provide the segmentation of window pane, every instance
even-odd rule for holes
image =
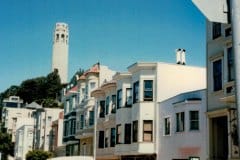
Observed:
[[[216,60],[218,61],[214,61],[213,64],[213,87],[214,91],[217,91],[222,89],[222,60]]]
[[[124,106],[129,107],[131,107],[132,103],[132,92],[131,94],[132,90],[131,88],[127,88],[126,91],[126,105]]]
[[[139,81],[135,82],[133,86],[134,86],[133,91],[133,103],[137,103],[139,100],[139,82],[137,82]]]
[[[232,47],[231,47],[227,49],[227,54],[228,62],[227,60],[228,66],[228,81],[233,81],[235,79],[235,75],[234,62],[233,52]]]
[[[99,117],[102,118],[106,117],[105,116],[105,101],[100,101],[100,113]]]
[[[131,124],[125,124],[125,144],[130,144],[131,142]]]
[[[190,130],[199,130],[199,111],[190,111]]]
[[[177,132],[181,132],[184,131],[184,112],[179,112],[181,113],[176,113],[176,130]]]
[[[106,99],[106,115],[110,114],[109,113],[109,105],[110,101],[109,100],[109,95]]]
[[[119,109],[122,105],[122,90],[120,90],[122,89],[118,90],[117,95],[117,108]]]
[[[116,134],[117,132],[116,136],[116,140],[117,142],[115,143],[120,144],[121,142],[121,125],[120,124],[116,126]]]
[[[114,147],[115,145],[115,135],[116,133],[115,128],[111,128],[111,142],[110,147]]]
[[[116,95],[112,95],[112,108],[111,113],[116,113]]]
[[[144,83],[144,101],[152,101],[153,99],[153,81],[151,80],[145,80]]]
[[[131,141],[136,142],[138,141],[138,121],[133,121],[133,140]]]
[[[154,121],[150,120],[144,120],[143,123],[143,141],[152,141],[152,127],[153,123],[152,122]]]
[[[168,117],[169,118],[165,118],[164,121],[165,124],[163,125],[165,126],[164,135],[169,135],[170,133],[170,118]]]

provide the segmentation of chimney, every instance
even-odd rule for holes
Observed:
[[[176,64],[181,64],[181,49],[179,48],[180,49],[176,49]]]
[[[186,63],[185,54],[186,50],[184,49],[179,48],[177,49],[176,50],[176,64],[178,64],[185,65]]]

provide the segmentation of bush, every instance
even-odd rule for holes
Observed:
[[[51,152],[39,150],[32,150],[34,151],[29,151],[26,155],[26,160],[47,160],[47,159],[52,157],[53,155]]]

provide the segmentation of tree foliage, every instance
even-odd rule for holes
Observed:
[[[51,152],[39,150],[32,150],[34,151],[29,151],[26,155],[26,160],[47,160],[49,158],[53,157],[53,154]]]
[[[0,106],[2,105],[3,99],[13,95],[17,95],[18,96],[25,101],[23,102],[25,103],[30,103],[34,101],[42,105],[44,101],[44,107],[48,107],[48,102],[51,107],[56,107],[58,103],[57,100],[60,95],[61,90],[62,86],[59,75],[57,70],[54,70],[54,71],[50,73],[45,77],[45,76],[28,79],[23,81],[20,86],[12,86],[9,88],[4,92],[0,94]]]
[[[13,153],[14,145],[11,141],[11,135],[5,132],[2,132],[1,130],[0,135],[0,151],[2,154],[2,160],[7,160],[8,155],[12,155],[13,157]]]

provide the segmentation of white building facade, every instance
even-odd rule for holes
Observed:
[[[207,160],[207,127],[206,104],[206,90],[199,90],[197,91],[183,93],[158,103],[159,112],[158,110],[159,121],[156,123],[159,127],[158,134],[159,138],[158,157],[157,159],[162,160],[187,159],[193,158]]]
[[[61,83],[66,84],[68,80],[68,60],[69,36],[69,31],[68,24],[64,23],[56,23],[56,24],[53,36],[53,43],[52,62],[52,70],[53,72],[56,68],[58,71],[58,73],[61,79]]]
[[[114,76],[114,80],[117,80],[116,104],[117,108],[116,115],[116,136],[115,155],[120,156],[122,160],[140,158],[156,159],[157,157],[158,149],[160,144],[158,135],[159,127],[157,122],[159,121],[158,110],[158,103],[169,98],[181,93],[206,88],[206,72],[205,68],[188,66],[181,64],[173,64],[153,62],[148,63],[146,62],[139,62],[130,66],[127,73],[119,73]],[[179,77],[179,81],[176,81],[176,77]]]
[[[34,129],[33,125],[22,125],[21,127],[17,129],[16,134],[16,141],[15,145],[14,156],[16,160],[25,160],[27,152],[32,150],[33,144],[33,135]]]

